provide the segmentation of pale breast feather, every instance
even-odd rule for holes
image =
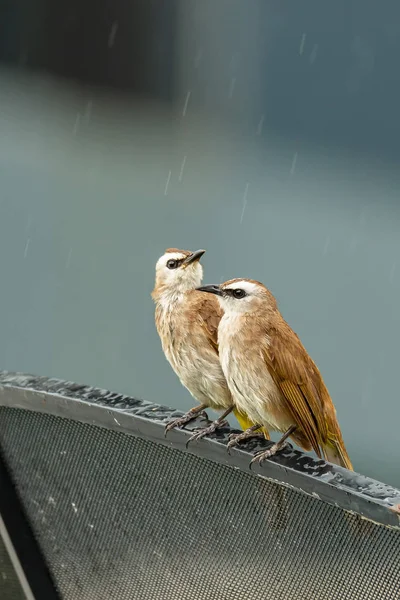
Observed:
[[[237,331],[239,326],[238,318],[224,315],[219,328],[219,345],[221,365],[237,407],[244,412],[255,422],[260,422],[274,429],[280,429],[275,420],[272,408],[280,394],[262,358],[261,353],[257,351],[251,352],[238,341]]]
[[[215,408],[228,407],[232,401],[222,370],[218,355],[208,338],[210,332],[202,324],[202,320],[190,318],[190,315],[183,305],[175,306],[174,310],[167,310],[164,306],[160,306],[156,318],[157,327],[165,356],[181,382],[197,400]]]

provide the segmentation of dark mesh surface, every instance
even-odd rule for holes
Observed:
[[[17,577],[16,573],[12,564],[5,546],[0,535],[0,600],[25,600],[25,596]]]
[[[298,492],[230,468],[123,434],[50,416],[13,409],[0,408],[0,435],[20,493],[64,598],[73,600],[192,599],[370,600],[400,598],[400,531],[370,523],[368,536],[356,535],[348,520],[355,522],[359,517],[345,515],[340,509]],[[285,503],[285,511],[276,510],[277,497]]]

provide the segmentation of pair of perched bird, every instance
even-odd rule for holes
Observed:
[[[287,438],[291,437],[298,446],[307,451],[314,450],[319,457],[352,470],[352,465],[344,445],[334,406],[319,370],[303,346],[299,338],[282,317],[273,294],[262,284],[251,279],[234,279],[219,285],[201,286],[203,271],[200,260],[205,251],[200,250],[193,252],[171,248],[157,261],[155,286],[152,295],[156,305],[155,317],[156,325],[166,357],[183,384],[200,404],[181,417],[167,425],[166,431],[185,424],[195,418],[207,407],[224,411],[222,415],[208,427],[196,432],[191,439],[198,439],[214,431],[223,423],[226,416],[233,411],[244,431],[229,442],[230,447],[249,437],[262,434],[268,440],[270,430],[282,432],[280,440],[267,450],[257,455],[252,461],[260,461],[272,456],[284,446]]]

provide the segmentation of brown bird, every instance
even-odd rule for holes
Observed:
[[[223,312],[216,297],[203,294],[195,289],[202,283],[203,269],[199,261],[206,250],[200,250],[193,252],[171,248],[162,255],[156,265],[156,278],[152,297],[156,304],[155,315],[156,326],[165,356],[182,383],[200,404],[166,426],[166,433],[177,426],[181,426],[196,418],[207,407],[224,411],[220,418],[209,426],[195,433],[189,440],[197,439],[216,430],[220,426],[224,424],[224,419],[232,410],[237,418],[242,429],[249,429],[253,424],[244,413],[236,409],[219,361],[217,335],[219,323]],[[264,436],[269,439],[268,431],[263,430]]]
[[[237,408],[246,413],[254,423],[284,433],[281,439],[268,450],[257,455],[251,462],[260,461],[272,456],[285,445],[285,441],[289,436],[305,451],[313,449],[319,457],[352,470],[352,465],[344,445],[334,406],[319,370],[308,354],[297,335],[290,327],[279,312],[276,300],[270,291],[261,283],[250,279],[234,279],[221,284],[196,288],[201,291],[217,295],[224,314],[220,322],[218,335],[220,359],[223,370]],[[245,432],[236,438],[235,444],[251,432]]]

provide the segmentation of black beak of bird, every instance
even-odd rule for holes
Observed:
[[[183,262],[183,265],[187,266],[195,262],[199,261],[205,252],[205,250],[201,249],[191,253]]]
[[[223,291],[219,285],[205,285],[207,286],[203,286],[196,288],[198,291],[211,293],[219,296],[223,296],[224,295]]]

